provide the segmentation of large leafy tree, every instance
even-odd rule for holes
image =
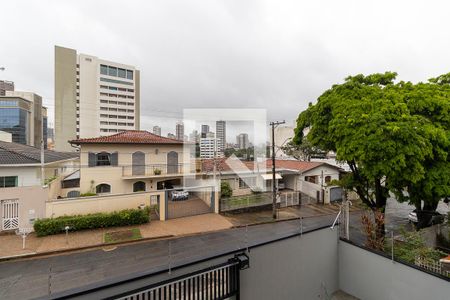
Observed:
[[[418,218],[418,229],[427,226],[431,220],[432,214],[436,209],[440,200],[450,196],[450,103],[450,73],[431,79],[426,83],[420,83],[416,84],[400,82],[398,85],[402,92],[401,94],[411,114],[417,115],[423,118],[423,129],[432,146],[432,155],[427,157],[423,163],[425,171],[425,175],[422,179],[413,182],[409,181],[401,182],[401,178],[393,186],[398,188],[392,190],[400,201],[407,201],[416,207]]]
[[[319,97],[317,102],[299,115],[294,142],[301,144],[306,139],[314,146],[324,150],[336,152],[338,160],[347,162],[352,172],[342,179],[341,184],[346,188],[355,190],[362,201],[374,211],[384,213],[389,191],[395,191],[399,195],[408,185],[415,186],[426,179],[427,163],[435,159],[435,150],[433,136],[438,138],[443,144],[444,130],[435,125],[431,117],[420,113],[419,107],[412,109],[413,103],[408,102],[406,86],[418,93],[416,85],[409,83],[394,83],[397,73],[387,72],[383,74],[362,75],[350,76],[341,84],[334,85]],[[384,236],[384,226],[380,222],[377,235]],[[303,134],[305,128],[309,128],[310,132],[305,138]],[[445,149],[440,155],[444,156]]]

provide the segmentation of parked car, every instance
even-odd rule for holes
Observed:
[[[172,201],[178,201],[187,200],[189,196],[189,192],[185,191],[173,191],[171,197],[172,197]]]
[[[429,224],[426,225],[430,226],[436,224],[440,224],[444,222],[445,216],[437,212],[430,212],[432,215],[432,217]],[[413,223],[417,223],[418,221],[417,215],[417,211],[415,208],[413,211],[409,213],[408,218],[409,221]]]

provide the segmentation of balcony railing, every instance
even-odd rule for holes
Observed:
[[[147,165],[123,166],[122,176],[127,177],[152,176],[150,177],[157,176],[163,176],[178,175],[186,173],[195,173],[195,165],[189,164],[157,164]]]

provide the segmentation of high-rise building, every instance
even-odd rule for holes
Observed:
[[[209,125],[201,125],[201,138],[205,138],[207,133],[209,132]]]
[[[226,141],[226,121],[220,120],[221,121],[216,121],[216,132],[217,144],[217,148],[218,152],[223,153],[225,149]]]
[[[21,144],[37,147],[41,147],[41,140],[44,139],[44,147],[46,147],[47,113],[47,109],[42,106],[42,97],[32,92],[6,91],[6,96],[0,96],[0,130],[12,133],[12,141]]]
[[[215,137],[206,137],[204,138],[200,138],[200,158],[214,158],[217,153],[217,141]]]
[[[153,134],[160,136],[161,136],[161,127],[159,126],[153,126]]]
[[[6,95],[6,91],[14,91],[14,82],[10,81],[0,80],[0,96],[4,96]]]
[[[55,46],[55,149],[62,151],[74,151],[67,141],[79,138],[108,135],[127,130],[139,130],[140,126],[140,71],[133,66],[103,60],[91,55],[77,54],[77,50]]]
[[[199,143],[199,138],[200,138],[197,130],[193,130],[192,133],[189,134],[189,140],[190,142]]]
[[[176,139],[179,140],[184,140],[184,126],[183,122],[179,121],[181,122],[177,122],[176,127]]]
[[[247,149],[249,146],[249,141],[248,134],[246,133],[240,133],[236,138],[236,143],[239,149]]]

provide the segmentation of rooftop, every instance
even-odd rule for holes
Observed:
[[[40,164],[41,149],[17,143],[0,141],[0,165],[12,165],[19,164],[17,165],[28,164]],[[70,152],[58,152],[50,150],[44,150],[44,163],[50,163],[65,160],[78,158],[80,153]]]
[[[72,144],[80,145],[81,144],[139,144],[184,144],[184,142],[176,139],[168,138],[153,134],[147,131],[137,130],[131,130],[125,131],[112,135],[92,138],[86,138],[68,141]]]
[[[249,170],[253,171],[255,168],[259,170],[269,170],[272,166],[272,161],[269,159],[262,162],[258,162],[256,166],[254,161],[243,161],[236,158],[220,158],[216,160],[216,165],[217,171],[222,172],[228,172],[234,170],[240,170],[244,171]],[[308,171],[320,166],[325,165],[334,168],[341,169],[337,167],[323,162],[315,162],[292,160],[285,160],[277,159],[275,163],[277,170],[283,169],[288,170],[304,172]],[[208,172],[213,170],[213,159],[202,159],[202,171]]]

